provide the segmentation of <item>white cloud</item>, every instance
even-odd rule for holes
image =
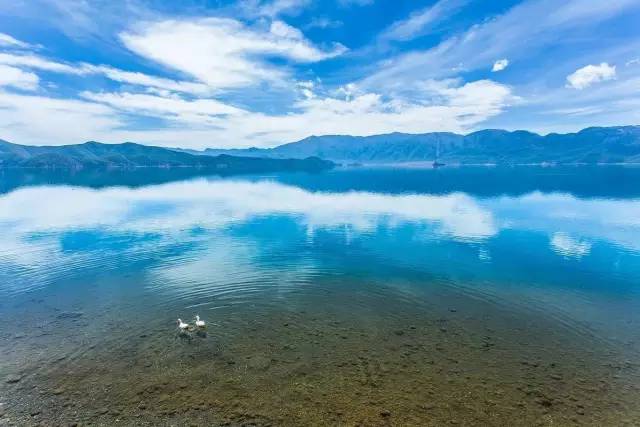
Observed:
[[[108,66],[100,65],[94,65],[82,63],[78,64],[68,64],[50,60],[34,54],[22,54],[0,53],[0,64],[8,65],[25,68],[41,70],[51,72],[78,75],[100,74],[113,81],[152,88],[201,95],[212,93],[212,88],[203,83],[180,81],[149,75],[138,72],[131,72],[122,70]]]
[[[568,85],[563,85],[553,89],[537,84],[534,92],[525,93],[520,89],[525,97],[522,104],[527,110],[526,118],[518,120],[517,128],[536,129],[539,133],[560,132],[575,132],[587,127],[598,126],[627,125],[640,122],[640,90],[640,75],[622,69],[620,75],[604,84],[595,84],[584,90],[577,90]],[[566,74],[565,67],[560,67],[557,71],[557,78],[565,82]],[[569,69],[579,68],[575,65]]]
[[[9,35],[4,33],[0,33],[0,46],[20,48],[29,48],[33,47],[29,44],[25,42],[18,40],[13,37]]]
[[[36,55],[30,54],[20,54],[0,53],[0,64],[37,69],[46,71],[79,75],[84,73],[79,67],[70,65],[54,61],[51,61]]]
[[[256,14],[262,16],[275,17],[282,14],[291,14],[293,15],[298,13],[312,1],[310,0],[275,0],[268,2],[266,2],[256,7]]]
[[[278,37],[283,39],[298,40],[304,40],[304,37],[301,31],[289,25],[282,21],[273,21],[270,26],[270,33]]]
[[[84,142],[109,133],[120,127],[122,123],[112,109],[98,104],[66,99],[59,99],[40,96],[15,94],[0,91],[0,129],[2,129],[2,138],[18,143],[33,144],[57,145]]]
[[[56,62],[35,54],[0,53],[0,63],[38,78],[30,71],[37,71],[49,92],[49,74],[37,70],[80,76],[98,75],[122,84],[102,92],[97,88],[82,93],[78,104],[104,109],[97,116],[96,134],[87,138],[118,142],[126,139],[152,144],[200,147],[213,144],[223,146],[269,146],[303,138],[311,134],[339,133],[365,135],[397,131],[412,132],[445,131],[468,132],[487,120],[495,117],[517,101],[510,87],[488,80],[466,82],[453,78],[462,70],[484,69],[495,60],[493,71],[506,68],[517,41],[526,40],[527,47],[538,48],[567,34],[568,30],[599,22],[633,6],[632,0],[623,0],[604,6],[591,0],[571,0],[559,7],[549,0],[529,0],[496,17],[448,39],[431,49],[404,54],[373,65],[374,75],[344,85],[345,74],[316,86],[298,81],[316,75],[314,70],[300,70],[300,64],[310,64],[339,55],[346,49],[340,45],[322,46],[311,41],[298,29],[278,19],[278,15],[304,6],[306,1],[252,2],[268,16],[246,22],[223,18],[163,20],[156,15],[131,27],[119,36],[129,50],[181,74],[187,81],[122,70],[106,65]],[[409,18],[392,25],[385,33],[389,40],[405,40],[424,34],[465,4],[466,0],[441,0],[432,6],[413,13]],[[30,129],[17,142],[54,140],[58,143],[81,142],[68,139],[73,132],[52,124],[50,133],[44,132],[45,127]],[[34,110],[10,107],[14,118],[20,117],[7,135],[15,135]],[[561,104],[555,110],[573,112],[572,117],[593,115],[592,106]],[[136,115],[157,118],[155,129],[139,129]],[[282,96],[265,107],[276,91]],[[595,91],[595,89],[574,94],[581,98]],[[21,88],[38,87],[24,80]],[[54,122],[57,113],[40,120]],[[521,26],[523,20],[534,22],[531,26]],[[566,78],[563,70],[556,81]],[[253,94],[261,98],[253,104]]]
[[[188,21],[163,21],[139,25],[137,30],[121,34],[121,39],[130,50],[144,57],[193,76],[214,88],[233,88],[250,86],[263,81],[280,82],[288,73],[282,68],[271,65],[263,58],[267,56],[276,56],[296,62],[317,62],[340,55],[347,49],[338,43],[328,49],[322,49],[315,46],[305,38],[299,30],[280,21],[273,21],[269,28],[249,27],[237,20],[220,18],[208,18]]]
[[[105,93],[85,92],[81,94],[86,101],[56,100],[38,97],[25,97],[23,103],[16,94],[4,100],[6,113],[0,119],[0,127],[4,119],[13,124],[10,132],[6,128],[4,134],[20,143],[68,143],[96,139],[108,142],[134,141],[148,144],[197,148],[211,146],[213,140],[218,147],[243,146],[271,146],[300,139],[313,134],[339,134],[370,135],[400,130],[416,133],[431,131],[465,131],[483,121],[498,114],[515,99],[509,87],[487,80],[482,80],[461,85],[455,81],[435,83],[423,91],[426,99],[421,102],[385,97],[379,94],[363,92],[352,85],[348,96],[341,98],[321,96],[313,92],[310,82],[301,82],[300,90],[306,98],[294,104],[294,111],[275,115],[249,111],[212,99],[187,100],[175,95],[162,95],[127,93]],[[131,114],[149,116],[190,125],[185,127],[171,126],[159,126],[154,130],[137,130],[125,127],[123,114]],[[71,117],[67,120],[60,115],[68,102]],[[75,120],[81,123],[76,127],[69,124]],[[0,95],[0,108],[4,99]]]
[[[301,91],[302,94],[308,99],[315,98],[315,95],[312,90],[306,88],[302,88]]]
[[[495,61],[492,68],[492,72],[498,72],[503,70],[507,68],[509,64],[509,63],[508,59],[502,59]]]
[[[246,114],[244,110],[236,108],[213,99],[184,100],[176,96],[160,96],[144,94],[120,93],[98,93],[84,92],[80,95],[86,99],[105,104],[123,111],[137,114],[154,116],[170,120],[175,120],[201,126],[209,124],[219,125],[218,118],[231,115]]]
[[[316,62],[339,54],[345,49],[338,45],[329,50],[312,45],[298,29],[278,20],[259,23],[252,27],[232,19],[211,18],[186,21],[162,21],[142,24],[135,30],[121,35],[123,42],[132,51],[195,77],[199,82],[180,81],[121,70],[103,65],[61,63],[33,54],[16,55],[0,52],[0,63],[16,67],[77,75],[100,74],[114,81],[144,88],[143,94],[130,87],[108,92],[85,91],[80,94],[81,100],[51,98],[0,93],[0,104],[6,113],[0,120],[0,126],[5,125],[3,135],[19,143],[76,143],[91,139],[113,142],[128,140],[150,144],[201,148],[214,143],[219,146],[271,146],[303,138],[311,134],[341,134],[366,135],[392,132],[465,131],[498,114],[515,99],[509,87],[487,80],[465,83],[453,80],[426,83],[419,93],[410,98],[360,88],[355,84],[345,84],[341,90],[327,91],[310,81],[286,82],[283,77],[292,77],[286,67],[272,65],[265,57],[277,56],[293,62]],[[224,100],[201,98],[215,89],[243,87],[264,81],[279,81],[289,90],[297,91],[302,97],[280,113],[265,113],[239,108]],[[132,120],[138,116],[162,119],[154,130],[137,129]],[[196,95],[195,99],[177,93]]]
[[[18,68],[4,65],[0,65],[0,87],[5,87],[9,86],[20,89],[29,90],[34,90],[38,87],[39,79],[37,75],[33,73],[24,71]]]
[[[311,89],[313,89],[315,86],[315,82],[311,81],[307,80],[309,81],[301,81],[297,82],[297,86],[304,88]]]
[[[460,87],[451,87],[442,90],[442,93],[449,97],[450,105],[455,106],[470,108],[482,115],[491,116],[498,113],[501,109],[508,105],[516,99],[512,94],[509,87],[489,80],[481,80],[467,83]]]
[[[338,20],[333,20],[326,17],[314,17],[309,23],[304,26],[305,29],[319,28],[323,29],[332,28],[337,28],[343,26],[343,22]]]
[[[86,64],[81,65],[82,72],[89,73],[101,74],[110,79],[117,82],[165,90],[198,95],[204,95],[209,94],[213,91],[210,87],[203,83],[180,81],[154,76],[138,72],[130,72],[107,66],[97,66]]]
[[[588,65],[575,71],[575,72],[567,76],[567,86],[576,89],[581,90],[589,87],[596,83],[611,80],[616,78],[616,67],[603,62],[599,65]]]
[[[336,90],[335,91],[335,96],[339,97],[343,97],[347,100],[350,100],[356,94],[360,92],[360,91],[355,83],[351,82],[341,86]]]
[[[434,27],[439,21],[450,18],[468,2],[468,0],[439,0],[434,4],[414,12],[405,20],[395,22],[388,27],[380,36],[380,40],[391,40],[404,41],[409,40],[429,32],[429,29]]]
[[[441,78],[456,75],[460,69],[471,70],[481,69],[498,58],[508,58],[512,61],[521,58],[530,57],[547,46],[561,42],[578,29],[583,32],[613,17],[634,9],[640,9],[640,4],[635,0],[620,0],[609,2],[598,0],[568,0],[560,3],[555,0],[529,0],[518,4],[502,15],[473,26],[464,33],[451,36],[432,48],[409,52],[398,56],[392,60],[379,62],[377,71],[360,82],[361,86],[375,88],[380,91],[384,87],[403,85],[409,88],[416,80],[428,78]]]
[[[485,80],[465,84],[461,86],[447,85],[437,90],[437,98],[434,103],[420,103],[395,99],[388,99],[377,93],[353,93],[351,97],[344,99],[329,97],[316,97],[299,101],[296,106],[301,112],[276,116],[272,115],[255,114],[229,118],[228,129],[231,134],[236,134],[236,129],[243,129],[245,134],[233,139],[247,141],[248,145],[272,145],[303,138],[312,134],[347,134],[364,136],[392,132],[401,129],[406,132],[417,133],[432,131],[463,131],[501,112],[513,99],[510,89],[506,86]]]
[[[54,30],[72,40],[96,47],[101,43],[113,44],[113,31],[118,28],[122,28],[131,22],[152,17],[157,15],[158,9],[152,10],[151,7],[162,6],[157,2],[142,0],[126,0],[122,1],[104,0],[12,0],[8,1],[0,1],[0,15],[14,20],[27,29],[49,33]],[[185,6],[188,1],[182,1]]]
[[[603,112],[602,107],[592,106],[587,106],[585,107],[560,108],[545,111],[544,113],[553,115],[572,116],[592,116],[599,113]]]
[[[64,62],[63,57],[47,59],[38,48],[0,32],[0,63],[20,76],[4,77],[4,87],[37,88],[39,76],[41,92],[69,94],[76,87],[98,84],[78,102],[107,109],[116,126],[95,126],[100,132],[90,138],[117,141],[123,138],[169,145],[188,144],[253,145],[266,146],[297,139],[312,133],[352,133],[360,135],[391,131],[424,132],[433,130],[468,131],[505,110],[516,99],[509,88],[488,82],[468,82],[448,78],[473,75],[474,70],[503,69],[502,61],[522,62],[530,77],[519,81],[518,94],[523,96],[522,109],[487,125],[511,128],[525,126],[540,130],[559,130],[547,123],[556,119],[573,130],[580,124],[609,124],[638,121],[637,83],[632,70],[621,65],[637,56],[638,44],[633,38],[606,51],[608,62],[619,64],[617,80],[566,96],[565,75],[584,64],[596,64],[606,58],[596,57],[596,39],[603,39],[593,28],[603,28],[609,19],[640,10],[637,0],[600,1],[596,0],[524,0],[500,15],[485,17],[461,33],[457,22],[446,29],[451,31],[435,46],[381,59],[382,49],[368,49],[369,56],[355,54],[338,63],[339,70],[314,67],[313,63],[339,55],[346,49],[340,45],[323,45],[308,38],[298,29],[286,23],[279,17],[299,13],[314,0],[249,0],[208,11],[219,17],[204,19],[195,16],[205,9],[191,8],[187,14],[168,19],[163,6],[153,11],[149,2],[133,0],[121,6],[104,0],[95,3],[48,0],[33,0],[0,6],[0,14],[18,18],[33,17],[41,28],[56,28],[87,46],[109,40],[113,49],[113,35],[119,35],[127,48],[148,66],[159,65],[158,76],[123,70],[107,65]],[[468,0],[435,0],[385,29],[375,44],[382,40],[409,40],[442,28],[442,24],[467,4]],[[54,124],[48,136],[32,130],[15,142],[52,141],[60,129]],[[166,120],[146,121],[157,126],[154,130],[141,129],[137,114]],[[319,75],[327,79],[313,88],[295,82]],[[69,79],[56,80],[50,73],[63,73],[76,77],[78,85],[66,85]],[[567,52],[567,58],[547,58],[546,46],[557,45],[554,54]],[[570,112],[571,117],[554,118],[539,111]],[[101,77],[119,83],[100,86],[100,78],[81,80],[84,76]],[[332,26],[332,21],[319,19],[308,26]],[[12,124],[11,135],[26,122],[26,118]],[[570,50],[578,42],[591,48]],[[68,142],[69,131],[63,131],[61,142]],[[602,94],[615,86],[615,94]],[[345,0],[341,3],[371,3]]]
[[[303,96],[308,99],[317,97],[316,96],[315,92],[314,94],[315,83],[312,81],[301,81],[296,83],[296,85]]]

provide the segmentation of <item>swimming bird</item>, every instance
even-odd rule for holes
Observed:
[[[195,324],[197,327],[201,327],[201,328],[205,327],[206,324],[205,321],[200,319],[199,315],[196,315],[196,319]]]
[[[188,324],[183,322],[179,317],[177,320],[178,328],[182,330],[186,330],[190,327],[189,326]]]

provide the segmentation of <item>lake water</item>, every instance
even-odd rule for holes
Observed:
[[[319,174],[280,174],[264,176],[193,176],[194,171],[143,170],[135,172],[44,173],[0,171],[0,425],[423,425],[598,425],[640,425],[640,168],[524,168],[341,169]],[[189,323],[197,313],[207,321],[207,329],[181,333],[175,327],[178,316]]]

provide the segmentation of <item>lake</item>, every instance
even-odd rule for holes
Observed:
[[[253,176],[197,176],[194,170],[140,170],[133,172],[0,172],[0,425],[420,425],[424,426],[461,425],[639,425],[640,409],[640,167],[556,167],[403,169],[362,167],[315,174],[296,173]],[[208,322],[205,329],[179,332],[176,319],[192,323],[196,314]]]

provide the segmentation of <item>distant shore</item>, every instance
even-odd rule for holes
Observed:
[[[550,163],[546,162],[538,163],[461,163],[457,162],[447,163],[443,161],[444,165],[433,168],[433,161],[399,162],[385,162],[367,163],[363,162],[357,164],[337,161],[336,163],[341,167],[346,168],[368,167],[403,168],[437,169],[444,168],[479,167],[543,167],[547,168],[560,167],[615,166],[640,167],[640,163],[625,163],[627,162],[605,163],[601,162],[597,163]]]

